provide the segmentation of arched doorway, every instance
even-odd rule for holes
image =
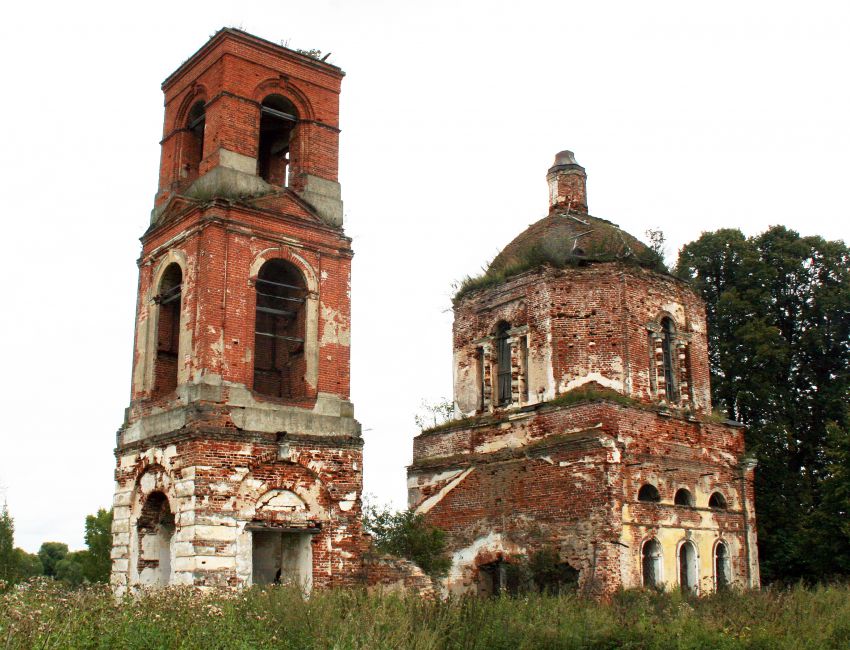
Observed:
[[[143,585],[163,586],[171,583],[172,569],[173,541],[175,530],[175,519],[164,492],[156,491],[149,494],[145,500],[136,524],[138,544],[138,563],[139,583]]]

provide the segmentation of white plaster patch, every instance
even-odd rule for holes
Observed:
[[[415,510],[416,514],[425,514],[438,503],[452,490],[464,480],[468,475],[474,471],[474,467],[469,467],[459,476],[447,484],[439,491],[421,503]]]
[[[408,488],[413,488],[425,485],[430,485],[454,478],[464,470],[457,469],[459,470],[450,470],[427,476],[413,477],[409,477],[407,482]]]
[[[527,432],[514,427],[505,435],[500,436],[496,439],[475,447],[475,453],[487,453],[506,448],[517,448],[526,445],[529,440]],[[503,428],[507,428],[504,424]]]
[[[350,330],[347,319],[342,316],[340,313],[327,305],[321,304],[321,318],[323,325],[320,345],[333,344],[337,344],[346,346],[350,346]]]
[[[597,372],[592,372],[588,374],[574,379],[570,381],[563,387],[561,392],[567,392],[586,384],[593,382],[597,383],[604,387],[621,392],[623,391],[623,383],[619,380],[610,379]]]

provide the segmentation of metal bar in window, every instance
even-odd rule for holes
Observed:
[[[306,299],[302,298],[298,298],[283,296],[279,296],[271,294],[264,293],[258,291],[257,295],[273,299],[287,301],[291,302],[304,303]]]
[[[304,342],[304,338],[299,338],[287,336],[279,335],[273,333],[256,331],[255,332],[256,335],[264,336],[290,341],[302,343]]]
[[[285,120],[295,122],[297,121],[297,117],[291,114],[281,111],[272,108],[267,106],[261,106],[261,113],[275,117]]]
[[[205,121],[205,114],[201,114],[201,115],[197,117],[189,123],[187,128],[190,130],[194,130],[194,129]]]
[[[304,287],[282,283],[277,282],[269,280],[259,278],[255,281],[258,283],[262,283],[281,287],[301,291],[307,291]]]
[[[296,312],[292,311],[276,309],[267,307],[257,306],[257,311],[270,314],[284,316],[293,316]]]
[[[165,305],[175,301],[181,299],[183,293],[177,293],[173,295],[166,298],[160,298],[159,303],[161,305]]]

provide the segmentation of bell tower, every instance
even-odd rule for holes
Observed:
[[[164,81],[165,115],[159,184],[149,229],[142,236],[130,405],[117,435],[112,584],[119,593],[143,585],[183,584],[201,586],[293,582],[304,588],[351,584],[359,578],[364,540],[361,529],[362,439],[349,397],[351,240],[344,235],[338,171],[338,102],[343,72],[337,67],[235,29],[222,29]]]

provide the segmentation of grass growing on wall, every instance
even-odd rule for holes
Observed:
[[[458,599],[443,602],[367,594],[362,591],[335,590],[315,593],[305,602],[296,591],[283,587],[224,593],[201,594],[185,588],[171,588],[117,603],[105,587],[71,591],[43,579],[0,595],[0,648],[298,648],[512,649],[551,648],[846,648],[850,637],[850,587],[838,586],[727,594],[688,600],[678,595],[639,591],[619,593],[609,605],[571,595],[491,599]]]

